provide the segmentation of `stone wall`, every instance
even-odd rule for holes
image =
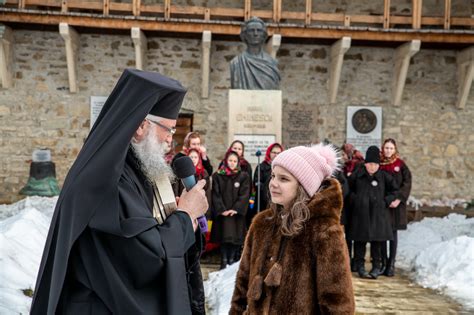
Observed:
[[[329,46],[287,44],[283,43],[278,55],[282,78],[283,106],[283,141],[286,147],[328,139],[340,145],[345,139],[346,107],[350,105],[374,105],[383,107],[383,137],[392,137],[399,140],[400,151],[411,169],[414,177],[413,193],[416,197],[438,198],[443,196],[450,197],[474,198],[474,125],[474,94],[472,89],[464,111],[455,108],[457,86],[455,50],[422,50],[414,57],[410,66],[401,107],[390,106],[390,90],[393,73],[393,48],[352,47],[345,56],[337,104],[328,105]],[[14,87],[0,90],[0,203],[10,202],[22,198],[16,194],[26,184],[32,150],[46,146],[51,149],[60,185],[78,153],[89,129],[89,99],[91,95],[108,95],[124,68],[134,66],[134,50],[130,37],[122,35],[81,34],[78,67],[79,93],[69,94],[64,42],[57,32],[14,30]],[[201,48],[199,40],[182,38],[161,38],[148,36],[148,69],[176,78],[189,88],[183,107],[194,112],[194,129],[205,135],[207,148],[215,166],[227,147],[227,91],[230,87],[228,61],[245,48],[240,42],[212,41],[210,96],[207,100],[200,97],[201,81]]]

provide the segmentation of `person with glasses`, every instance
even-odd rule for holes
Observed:
[[[186,91],[179,82],[156,73],[126,69],[108,98],[83,147],[66,178],[54,212],[39,271],[30,314],[205,314],[204,292],[199,261],[202,245],[197,219],[204,214],[208,207],[204,189],[205,181],[200,181],[188,192],[184,192],[176,205],[170,182],[174,175],[164,156],[170,149],[177,119]]]
[[[255,203],[252,209],[247,212],[247,226],[249,227],[252,220],[256,213],[263,210],[267,209],[269,198],[269,187],[268,187],[271,175],[271,164],[275,157],[283,151],[283,146],[278,143],[273,143],[267,147],[265,157],[263,162],[256,167],[253,179],[253,187],[255,194]]]

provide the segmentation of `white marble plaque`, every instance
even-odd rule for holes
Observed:
[[[102,109],[103,106],[108,97],[104,96],[91,96],[90,99],[90,128],[91,130],[93,126]]]
[[[257,164],[257,159],[255,153],[260,148],[264,157],[266,148],[272,143],[277,142],[281,143],[282,125],[282,94],[280,90],[238,90],[230,89],[229,96],[228,138],[229,144],[234,140],[241,140],[245,145],[245,158],[252,164]]]
[[[368,147],[374,145],[380,148],[382,139],[382,108],[373,106],[348,106],[347,111],[347,121],[346,142],[354,145],[356,149],[360,151],[364,156]]]

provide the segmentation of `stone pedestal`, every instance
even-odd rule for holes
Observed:
[[[262,161],[264,157],[266,149],[269,145],[275,142],[281,143],[282,127],[282,94],[280,90],[238,90],[230,89],[229,94],[228,141],[229,145],[233,140],[241,140],[245,145],[245,158],[254,166],[257,162],[257,158],[255,154],[257,150],[262,151]]]

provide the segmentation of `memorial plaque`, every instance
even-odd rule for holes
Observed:
[[[90,128],[91,130],[93,126],[102,109],[103,106],[108,97],[104,96],[91,96],[90,99]]]
[[[228,133],[228,141],[229,145],[233,140],[239,139],[246,145],[245,158],[252,164],[257,164],[255,153],[259,148],[264,156],[267,145],[276,142],[281,142],[282,126],[282,94],[280,90],[232,90],[229,90],[229,117],[228,122],[229,126]]]
[[[368,147],[374,145],[380,148],[382,139],[382,108],[373,106],[369,107],[355,106],[349,106],[347,109],[347,121],[346,142],[354,145],[356,149],[360,151],[365,157],[365,153]]]

